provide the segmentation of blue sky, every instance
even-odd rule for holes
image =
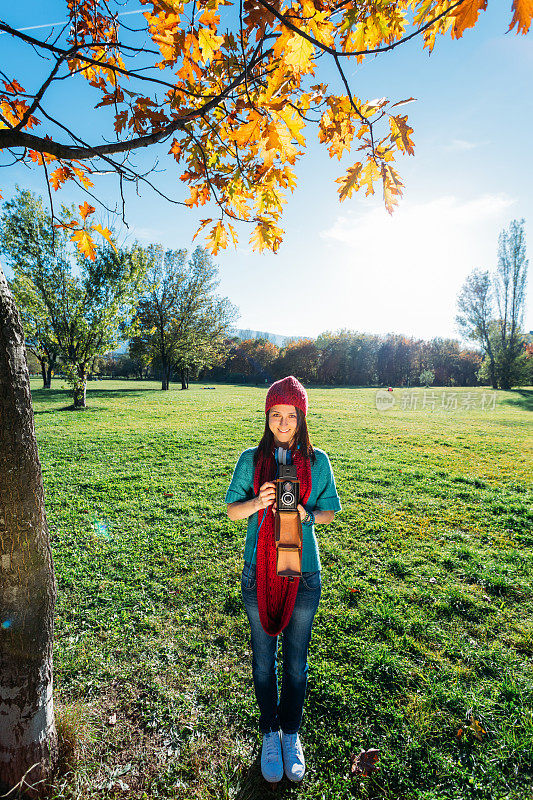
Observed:
[[[414,129],[415,157],[404,156],[395,163],[405,185],[403,197],[392,218],[384,209],[381,191],[367,198],[361,193],[339,204],[335,180],[358,158],[356,153],[334,162],[317,140],[316,130],[307,130],[309,149],[297,167],[299,186],[289,198],[282,224],[285,239],[277,255],[253,253],[248,244],[249,228],[241,224],[239,247],[219,254],[216,259],[220,269],[220,293],[228,296],[241,312],[236,326],[288,335],[315,336],[324,331],[343,328],[381,334],[392,332],[428,339],[438,335],[459,338],[454,322],[456,297],[466,276],[474,267],[493,270],[497,263],[498,233],[513,219],[525,218],[528,251],[533,244],[532,160],[531,155],[533,37],[506,33],[511,17],[511,0],[490,3],[475,29],[466,31],[459,41],[440,36],[430,57],[417,38],[391,52],[347,68],[353,90],[362,100],[386,96],[393,102],[412,96],[418,99],[404,108]],[[200,218],[213,215],[202,208],[191,211],[166,201],[144,187],[139,198],[131,185],[126,193],[129,234],[143,243],[158,241],[169,247],[195,247],[191,240]],[[38,86],[46,65],[3,35],[0,39],[3,65],[29,89]],[[3,18],[16,28],[64,20],[64,3],[58,0],[37,3],[28,15],[28,3],[3,10]],[[173,161],[166,155],[169,145],[161,145],[149,155],[138,156],[138,164],[151,166],[158,157],[158,173],[152,177],[164,191],[181,200],[186,196]],[[95,140],[106,114],[86,108],[91,95],[83,87],[68,97],[70,119]],[[18,167],[0,171],[0,190],[9,198],[15,183],[45,194],[42,173]],[[102,175],[96,185],[99,195],[113,204],[117,198],[116,180]],[[529,280],[524,328],[533,331],[533,279]],[[83,202],[83,195],[68,187],[53,200]],[[50,110],[65,105],[58,86],[50,98]],[[125,6],[132,11],[138,6],[132,1]]]

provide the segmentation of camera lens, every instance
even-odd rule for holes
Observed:
[[[295,498],[293,493],[291,492],[285,492],[282,496],[281,501],[283,505],[290,506],[294,504]]]
[[[283,488],[284,492],[291,492],[293,488],[293,486],[291,482],[287,481],[283,484]]]

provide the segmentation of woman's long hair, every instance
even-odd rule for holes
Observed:
[[[296,408],[297,420],[297,427],[293,447],[300,446],[300,451],[304,454],[308,455],[313,464],[316,460],[316,455],[313,447],[311,443],[304,413],[298,408]],[[269,414],[266,414],[265,427],[263,435],[255,452],[253,460],[254,466],[257,464],[260,453],[266,458],[271,456],[274,448],[274,437],[269,425]]]

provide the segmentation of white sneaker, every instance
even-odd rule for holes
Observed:
[[[282,749],[285,775],[293,782],[299,782],[303,779],[305,771],[305,761],[301,741],[298,733],[290,734],[282,732]]]
[[[282,779],[284,770],[283,763],[281,745],[280,731],[276,730],[263,735],[263,740],[261,758],[261,768],[262,774],[266,781],[273,783],[277,783]]]

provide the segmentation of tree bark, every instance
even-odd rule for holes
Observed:
[[[46,384],[44,388],[50,389],[51,387],[52,372],[53,372],[54,363],[49,362],[47,367],[46,380]]]
[[[171,366],[163,361],[162,366],[162,390],[169,390],[170,379],[171,377]]]
[[[23,786],[31,797],[38,797],[43,788],[43,783],[35,784],[52,776],[57,763],[58,752],[53,707],[53,668],[52,664],[53,618],[56,596],[56,586],[44,504],[44,492],[36,439],[23,334],[19,316],[4,275],[0,268],[0,640],[0,791],[7,792],[25,777]]]
[[[85,370],[85,365],[77,365],[77,380],[75,381],[73,393],[73,403],[75,409],[81,408],[86,409],[86,390],[87,376]]]
[[[50,386],[47,382],[47,359],[43,358],[40,358],[41,371],[43,380],[43,389],[51,388],[50,387]]]

